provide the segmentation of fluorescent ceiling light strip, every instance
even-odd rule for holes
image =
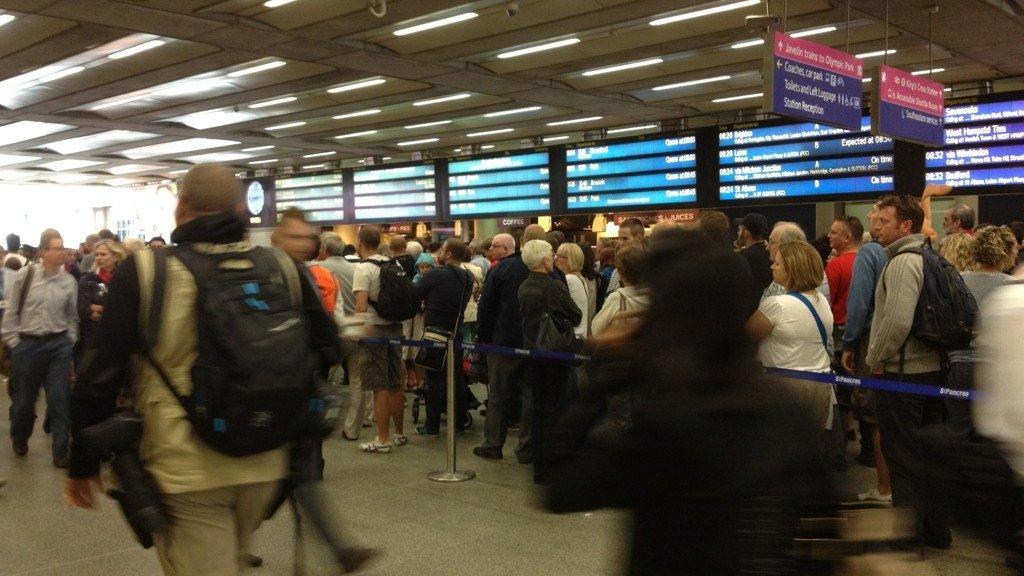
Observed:
[[[251,109],[256,109],[273,106],[286,103],[292,102],[297,100],[298,98],[294,96],[289,96],[267,101],[254,104],[247,106]]]
[[[252,152],[257,151],[268,150],[276,147],[273,145],[266,145],[262,146],[258,146],[249,148],[241,149],[241,152]]]
[[[478,17],[477,12],[468,12],[460,14],[396,30],[392,33],[396,36],[404,36],[468,20]]]
[[[386,80],[382,78],[375,78],[355,82],[334,87],[327,90],[327,92],[333,94],[338,93],[384,84]]]
[[[111,186],[120,186],[133,184],[135,181],[129,178],[114,178],[114,179],[105,180],[105,184]],[[182,170],[183,171],[175,171],[178,173],[183,173],[186,171]]]
[[[336,139],[343,139],[371,135],[375,134],[379,131],[375,130],[367,130],[346,134],[340,135],[333,137]]]
[[[612,134],[628,132],[644,130],[653,129],[657,129],[659,126],[656,124],[649,124],[647,125],[640,126],[621,128],[611,129],[606,131],[607,134]]]
[[[322,152],[303,155],[303,158],[310,158],[330,156],[337,153],[334,151],[330,151],[326,152]]]
[[[135,148],[118,152],[117,154],[134,160],[144,158],[176,154],[240,144],[242,142],[230,140],[199,138],[193,138],[177,141],[168,142]]]
[[[0,26],[4,26],[4,25],[8,24],[16,19],[16,16],[9,14],[2,14],[0,17]]]
[[[182,169],[178,170],[175,170],[168,172],[168,174],[175,175],[183,174],[188,172],[188,169]]]
[[[38,81],[38,83],[42,84],[76,74],[85,70],[84,66],[75,66],[58,71],[42,77]]]
[[[274,163],[279,161],[279,159],[269,159],[265,160],[251,161],[248,163],[251,165],[256,165]]]
[[[413,102],[413,106],[423,106],[441,103],[469,98],[473,95],[469,93],[461,93],[457,94],[436,98]]]
[[[228,77],[233,78],[245,76],[280,67],[287,65],[285,61],[278,60],[235,71],[227,74]]]
[[[487,149],[491,149],[495,148],[495,145],[488,144],[490,145],[483,145],[479,148],[486,150]]]
[[[479,132],[471,133],[467,134],[467,137],[477,137],[508,133],[514,131],[514,128],[504,128],[500,129],[490,130]]]
[[[945,68],[933,68],[935,69],[923,70],[911,72],[912,75],[917,76],[932,74],[937,74],[945,71]]]
[[[545,142],[550,142],[557,141],[566,140],[570,138],[569,136],[552,136],[550,137],[544,137],[543,140]]]
[[[891,49],[887,50],[882,50],[864,53],[854,55],[858,58],[863,59],[893,54],[898,51],[895,49]]]
[[[339,120],[351,118],[364,116],[377,114],[381,112],[381,109],[367,109],[369,110],[364,110],[353,112],[337,115],[331,118],[335,120]]]
[[[648,23],[652,26],[658,26],[702,17],[715,14],[758,5],[760,4],[760,0],[744,0],[740,1],[693,11],[653,20]]]
[[[754,98],[763,97],[764,93],[754,93],[750,94],[728,97],[715,99],[711,101],[714,103],[721,103]]]
[[[148,94],[142,94],[115,100],[92,107],[91,110],[96,111],[102,110],[126,104],[147,98],[151,95]]]
[[[270,8],[274,8],[288,4],[293,2],[296,0],[267,0],[264,4],[265,7]]]
[[[275,130],[279,130],[297,127],[303,126],[307,123],[304,121],[299,121],[277,125],[267,127],[264,129],[270,131]]]
[[[739,42],[731,45],[730,48],[735,49],[739,49],[756,46],[764,44],[764,40],[759,38],[751,40]]]
[[[817,35],[833,32],[837,30],[837,26],[827,26],[803,31],[793,32],[790,36],[797,38],[807,37]],[[738,49],[760,45],[764,43],[763,37],[751,40],[741,42],[731,45],[731,48]]]
[[[403,128],[407,129],[416,129],[437,126],[449,124],[453,122],[453,120],[440,120],[442,121],[437,121],[418,124],[408,125]]]
[[[510,51],[498,54],[497,57],[500,59],[507,59],[528,54],[549,50],[576,44],[582,41],[578,38],[569,38],[560,40],[525,48]]]
[[[559,126],[580,123],[590,122],[599,120],[603,119],[603,116],[593,116],[589,117],[567,120],[551,122],[547,123],[547,126]]]
[[[381,160],[390,160],[393,158],[389,156],[385,156],[381,158],[383,159]]]
[[[115,166],[106,170],[111,174],[116,175],[120,175],[143,172],[149,171],[158,172],[163,170],[164,166],[155,165],[127,164],[125,165]]]
[[[61,160],[49,162],[38,165],[38,167],[56,171],[63,171],[84,168],[103,164],[105,162],[71,159],[67,159],[65,160]]]
[[[302,168],[304,170],[308,170],[321,168],[325,168],[327,164],[320,163],[322,164],[315,164],[303,165]]]
[[[150,40],[150,41],[139,44],[121,51],[115,52],[107,56],[107,58],[116,60],[124,58],[146,51],[162,46],[167,43],[163,40]]]
[[[729,80],[732,77],[728,75],[723,75],[714,77],[688,81],[659,86],[652,88],[655,91],[659,91],[692,86],[703,84]]]
[[[655,65],[663,63],[663,59],[659,58],[652,58],[649,59],[606,67],[597,69],[589,70],[582,73],[582,75],[587,77],[605,74],[625,70]]]
[[[20,121],[0,126],[0,145],[12,144],[46,136],[59,132],[71,129],[76,127],[71,125],[51,123],[31,121]]]
[[[175,97],[182,96],[192,96],[196,93],[222,88],[234,88],[231,84],[220,78],[207,78],[203,79],[182,80],[172,83],[161,89],[151,92],[156,96]]]
[[[483,115],[485,117],[490,118],[516,114],[530,112],[540,110],[542,106],[531,106],[522,108],[506,110],[497,112],[488,113]]]
[[[437,142],[438,142],[440,138],[435,137],[429,138],[396,143],[399,146],[407,146]]]

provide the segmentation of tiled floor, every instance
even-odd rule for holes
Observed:
[[[629,542],[628,532],[624,530],[625,514],[609,511],[561,516],[550,515],[539,508],[529,469],[507,460],[497,463],[474,458],[469,451],[479,442],[482,419],[478,418],[471,432],[459,438],[459,466],[477,471],[478,479],[458,485],[430,482],[425,475],[444,466],[443,439],[412,437],[410,444],[388,455],[366,455],[357,451],[355,444],[334,438],[327,443],[326,488],[349,537],[360,544],[379,548],[384,555],[368,574],[384,576],[522,575],[590,576],[622,574],[620,559]],[[160,574],[153,553],[137,546],[111,501],[105,501],[98,513],[69,509],[59,501],[61,474],[50,466],[47,438],[37,431],[28,458],[15,460],[7,446],[7,418],[0,418],[0,466],[8,472],[9,484],[0,491],[0,575],[148,576]],[[952,551],[929,554],[929,563],[940,576],[1010,575],[1000,552],[959,535]],[[293,527],[290,513],[286,510],[259,530],[253,551],[265,557],[266,565],[251,574],[284,575],[293,574]],[[307,542],[306,563],[309,575],[337,574],[320,545]],[[850,491],[869,485],[873,472],[855,465],[843,482]],[[6,397],[0,400],[0,413],[6,414]]]

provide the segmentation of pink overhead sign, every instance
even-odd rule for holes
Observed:
[[[774,32],[775,55],[784,58],[836,73],[855,78],[859,80],[863,78],[863,62],[858,58],[848,53],[820,44],[787,35],[780,32]]]
[[[781,115],[835,126],[851,130],[860,130],[862,114],[862,89],[863,62],[855,56],[827,46],[789,36],[779,32],[774,32],[766,38],[771,41],[770,50],[766,51],[766,86],[765,103],[769,111]]]
[[[944,144],[944,122],[945,108],[944,85],[893,67],[882,65],[875,71],[876,90],[872,98],[872,127],[874,133],[936,147]]]

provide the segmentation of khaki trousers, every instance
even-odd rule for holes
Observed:
[[[236,576],[241,573],[243,556],[247,553],[251,536],[263,520],[280,486],[279,481],[225,487],[206,491],[164,495],[164,502],[172,523],[167,531],[154,535],[155,548],[164,573],[168,576]]]

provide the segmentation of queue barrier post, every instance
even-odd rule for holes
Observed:
[[[447,482],[451,483],[467,481],[475,478],[476,474],[472,471],[458,471],[456,459],[456,429],[458,418],[456,411],[456,392],[455,373],[456,367],[455,346],[454,337],[447,340],[445,361],[446,371],[446,386],[447,392],[446,405],[447,415],[446,436],[447,444],[446,448],[447,456],[445,469],[428,474],[428,479],[439,482]]]

